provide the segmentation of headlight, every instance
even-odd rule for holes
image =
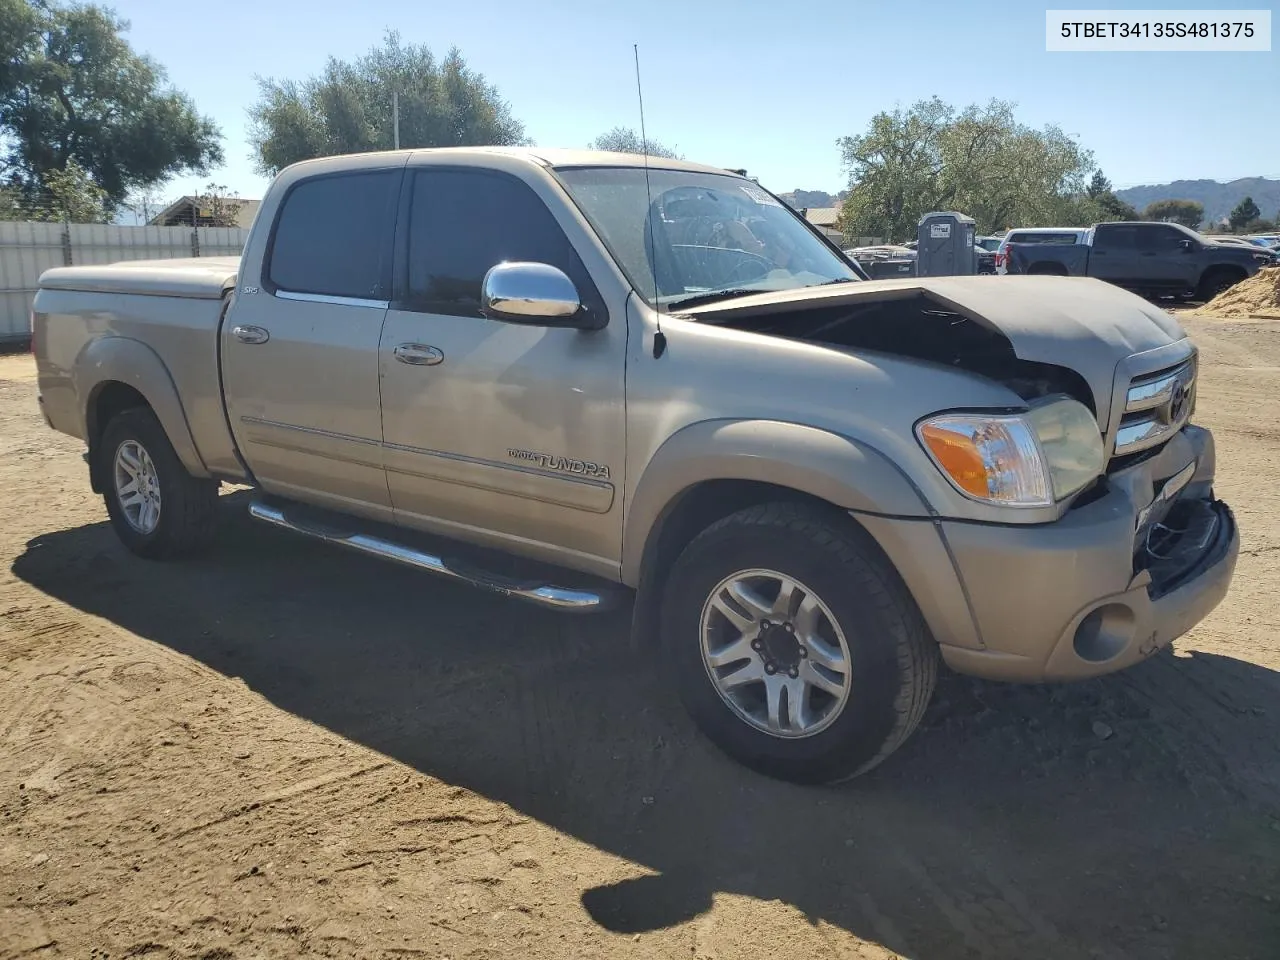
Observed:
[[[916,427],[918,438],[939,469],[962,494],[979,501],[1015,507],[1044,507],[1077,493],[1103,471],[1103,442],[1095,419],[1085,406],[1066,397],[1037,402],[1025,415],[942,414],[922,421]]]

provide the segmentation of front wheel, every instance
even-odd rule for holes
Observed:
[[[843,516],[798,504],[774,503],[752,507],[717,522],[692,541],[672,569],[664,599],[663,646],[685,704],[705,734],[730,756],[767,775],[803,783],[834,782],[856,776],[881,762],[906,739],[921,719],[936,680],[938,652],[916,605],[893,568],[870,538]]]
[[[104,499],[113,528],[123,543],[134,553],[150,559],[166,559],[195,553],[207,547],[215,535],[218,481],[192,477],[183,466],[153,410],[141,407],[121,411],[107,423],[97,448],[99,474],[104,480]]]
[[[1197,299],[1205,302],[1209,302],[1244,278],[1244,274],[1229,270],[1211,270],[1202,278],[1197,288]]]

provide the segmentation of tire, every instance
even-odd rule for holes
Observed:
[[[919,723],[937,680],[938,649],[915,603],[899,576],[871,538],[844,516],[805,505],[781,502],[753,506],[715,523],[691,541],[672,568],[663,600],[662,648],[686,707],[703,732],[724,752],[755,771],[780,779],[809,784],[840,782],[872,769],[901,745]],[[766,617],[759,617],[744,630],[722,611],[735,606],[739,625],[748,604],[725,601],[729,588],[755,598],[757,612],[771,602],[770,577],[732,579],[760,570],[785,575],[805,599],[781,635],[776,625],[756,636],[757,650],[741,648]],[[790,701],[797,682],[812,680],[815,670],[840,681],[844,697],[810,686],[801,691],[798,711]],[[768,731],[770,684],[788,686],[787,700],[777,697],[778,728]],[[713,678],[737,673],[755,678],[723,694]],[[844,674],[822,668],[833,652],[844,652]],[[739,653],[747,657],[730,665],[708,664],[708,658],[727,658]],[[797,638],[800,649],[794,653],[787,637]]]
[[[1215,269],[1207,272],[1201,279],[1196,291],[1196,298],[1203,302],[1208,302],[1235,284],[1245,279],[1245,274],[1229,269]]]
[[[149,559],[169,559],[196,554],[209,546],[216,534],[217,480],[193,478],[182,465],[155,413],[144,406],[121,411],[107,423],[97,448],[99,476],[103,479],[104,499],[114,531],[130,552]],[[130,463],[141,466],[142,475],[151,477],[151,501],[157,506],[153,516],[140,514],[130,483],[137,474],[130,474]],[[125,450],[126,458],[118,467],[117,458]]]

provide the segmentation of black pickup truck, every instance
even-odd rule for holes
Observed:
[[[1196,232],[1177,224],[1158,222],[1116,222],[1099,224],[1089,230],[1083,243],[1064,245],[1010,243],[1007,248],[1008,272],[1035,275],[1087,276],[1105,280],[1147,296],[1173,296],[1207,300],[1266,266],[1277,265],[1280,258],[1261,248],[1254,250],[1209,242]]]

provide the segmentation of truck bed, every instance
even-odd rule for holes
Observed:
[[[87,379],[114,381],[143,395],[164,422],[181,460],[193,475],[236,479],[242,472],[223,412],[218,360],[220,322],[226,296],[235,286],[240,257],[199,258],[139,261],[52,269],[43,273],[33,307],[33,346],[40,372],[42,408],[52,427],[89,441],[92,427],[88,414],[93,405],[94,391]]]
[[[240,257],[193,258],[129,261],[109,264],[56,268],[46,271],[39,281],[42,288],[71,291],[176,297],[190,299],[220,299],[235,282],[240,262]]]

